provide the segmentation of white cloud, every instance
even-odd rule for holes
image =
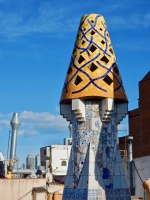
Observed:
[[[59,115],[54,115],[47,112],[40,112],[42,113],[35,112],[31,112],[25,111],[20,114],[20,120],[22,121],[22,125],[25,126],[30,127],[30,129],[32,129],[36,130],[41,133],[59,133],[67,131],[67,127],[68,123]]]
[[[3,119],[1,120],[0,121],[0,131],[4,130],[2,129],[7,127],[10,126],[10,121]]]
[[[118,30],[125,29],[135,29],[146,28],[150,27],[150,14],[148,13],[144,14],[134,14],[125,16],[121,15],[114,15],[110,17],[108,17],[108,27],[109,27],[113,30],[120,29]]]
[[[4,36],[11,37],[21,36],[33,33],[47,33],[53,35],[62,35],[63,33],[70,32],[75,29],[76,29],[78,22],[79,24],[79,19],[76,19],[76,14],[72,15],[72,9],[67,7],[63,5],[58,7],[58,6],[54,4],[49,2],[47,3],[43,2],[35,11],[34,15],[32,10],[27,11],[25,14],[23,10],[19,12],[5,12],[5,14],[2,10],[0,13],[0,21],[1,19],[0,28],[0,34]]]
[[[32,1],[31,5],[27,1],[28,7],[25,2],[22,6],[17,1],[16,7],[20,8],[18,13],[15,9],[3,10],[1,8],[0,15],[0,35],[9,38],[27,35],[34,33],[48,34],[48,36],[53,36],[57,37],[62,36],[67,33],[68,34],[73,31],[76,31],[83,11],[82,12],[81,2],[74,4],[70,3],[66,6],[64,2],[59,2],[57,5],[53,2],[46,2],[42,1],[36,6],[33,7]],[[140,27],[146,28],[150,26],[150,14],[148,13],[142,14],[144,15],[138,13],[136,14],[125,15],[121,14],[119,16],[120,11],[127,10],[132,6],[128,4],[123,6],[123,3],[115,3],[113,4],[107,3],[102,6],[103,13],[106,13],[108,23],[113,30],[119,29],[134,29]],[[91,8],[92,5],[93,9],[97,4],[97,1],[87,1],[85,5],[87,9]],[[101,11],[98,12],[101,13]],[[118,15],[115,14],[118,13]]]
[[[24,111],[19,115],[20,117],[21,125],[19,129],[19,134],[22,135],[34,135],[39,133],[43,134],[50,133],[50,134],[55,133],[64,133],[69,131],[68,128],[68,123],[62,116],[58,115],[54,115],[50,113],[46,112],[40,112],[42,113],[28,111]],[[0,130],[2,130],[6,128],[9,128],[10,130],[10,121],[12,117],[12,113],[7,115],[0,114]]]
[[[35,135],[39,133],[35,130],[19,130],[18,133],[20,135],[27,135],[25,136],[31,135]]]

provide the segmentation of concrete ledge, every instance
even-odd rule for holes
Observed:
[[[32,188],[39,187],[44,187],[46,184],[46,179],[0,179],[0,200],[25,200],[32,199]]]

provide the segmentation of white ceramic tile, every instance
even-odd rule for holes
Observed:
[[[95,156],[92,149],[92,145],[90,143],[90,147],[88,148],[90,148],[89,153],[89,162],[95,162]]]
[[[71,150],[69,159],[68,164],[72,163],[72,155],[73,157],[72,152],[72,148]]]
[[[67,173],[68,175],[72,175],[73,173],[73,167],[72,163],[68,163]]]
[[[103,156],[103,162],[107,161],[106,157],[106,153],[104,151]]]
[[[124,168],[122,163],[119,163],[120,173],[122,176],[125,176]]]
[[[84,164],[81,175],[82,177],[82,175],[85,176],[87,175],[88,177],[89,171],[89,166],[87,162],[85,163]]]
[[[89,176],[91,176],[92,174],[92,176],[96,175],[95,168],[95,163],[90,162],[89,165]]]
[[[107,165],[107,167],[110,171],[112,168],[112,163],[110,161]]]
[[[84,176],[82,180],[82,187],[80,188],[84,189],[88,189],[89,183],[89,176]]]
[[[121,178],[121,182],[122,188],[128,188],[127,179],[126,181],[126,176],[120,176]]]
[[[74,169],[78,178],[80,173],[80,179],[78,185],[78,189],[87,189],[87,185],[88,185],[88,190],[96,191],[106,187],[104,184],[108,185],[114,182],[114,188],[119,189],[123,187],[127,188],[126,185],[125,176],[119,176],[124,175],[124,171],[122,167],[122,162],[120,152],[116,147],[116,133],[115,131],[116,127],[112,127],[113,125],[115,126],[115,117],[112,117],[113,124],[104,123],[102,124],[99,118],[98,108],[96,104],[97,103],[89,102],[86,105],[86,115],[88,119],[85,123],[76,123],[76,119],[74,117],[74,126],[73,130],[74,134],[74,139],[73,144],[77,149],[78,154],[74,152],[74,158],[78,163]],[[106,137],[104,140],[106,140],[107,146],[111,148],[109,155],[107,158],[106,152],[106,148],[103,143],[103,151],[102,148],[102,143],[99,139],[100,132],[101,128]],[[73,176],[70,176],[73,172],[73,168],[70,164],[69,170],[67,173],[70,177],[66,177],[66,183],[72,187],[73,180]],[[103,168],[108,168],[111,178],[103,180],[102,175],[103,177]],[[97,153],[102,155],[102,159],[94,159]],[[116,162],[113,161],[116,153]],[[86,146],[90,141],[90,146]],[[82,160],[85,164],[80,164]],[[72,163],[71,158],[69,163]],[[100,126],[94,126],[98,124]],[[87,126],[88,122],[90,124]],[[80,169],[80,171],[77,170]],[[100,198],[103,199],[105,198]],[[87,183],[88,180],[88,184]]]
[[[88,186],[89,184],[88,189],[98,189],[99,184],[97,180],[96,181],[96,176],[89,176],[89,182]]]
[[[121,162],[122,164],[121,154],[120,156],[120,152],[121,151],[117,150],[116,157],[116,162]]]
[[[84,122],[77,122],[77,129],[79,130],[83,130],[84,126]]]
[[[80,163],[80,159],[81,155],[80,153],[77,153],[77,158],[76,162],[79,164]]]
[[[103,180],[101,175],[99,176],[96,177],[96,178],[99,184],[98,185],[98,189],[102,189],[105,190],[105,187],[104,180]]]
[[[98,118],[91,118],[90,122],[91,124],[91,130],[94,131],[98,131],[100,126],[100,123]]]
[[[73,176],[71,176],[67,175],[65,181],[65,188],[73,188]]]
[[[114,166],[114,175],[121,175],[120,172],[119,164],[121,164],[116,162]]]
[[[113,179],[112,178],[110,179],[103,179],[105,186],[110,186],[108,185],[113,184]]]
[[[114,176],[113,188],[116,189],[121,189],[122,188],[121,181],[121,176]]]
[[[68,188],[70,185],[70,177],[67,173],[67,175],[65,179],[65,188]]]
[[[103,168],[107,168],[107,164],[109,164],[107,162],[103,162],[103,164],[102,162]]]
[[[111,124],[109,124],[108,127],[107,132],[110,133],[111,133]]]
[[[89,171],[89,150],[88,148],[87,153],[85,159],[85,160],[82,171],[81,176],[83,175],[84,176],[88,175]]]
[[[100,175],[100,170],[98,166],[97,161],[95,164],[95,175],[98,176]]]
[[[112,139],[111,144],[112,145],[110,146],[115,147],[115,143]]]
[[[78,189],[88,189],[88,176],[83,176],[83,174],[80,178],[77,188]]]
[[[114,158],[108,158],[107,161],[112,163],[113,159]]]
[[[107,140],[107,146],[110,147],[112,146],[112,140]]]

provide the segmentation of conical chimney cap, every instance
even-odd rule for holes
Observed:
[[[84,15],[81,19],[72,55],[70,64],[67,72],[65,81],[61,96],[60,103],[65,103],[72,99],[80,98],[83,99],[95,99],[112,98],[120,102],[128,102],[128,100],[124,89],[122,80],[120,72],[117,63],[115,54],[113,49],[108,31],[105,20],[104,20],[103,16],[96,14],[91,14],[89,15]]]

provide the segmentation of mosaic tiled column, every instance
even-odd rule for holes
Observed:
[[[128,187],[117,142],[117,126],[126,115],[127,111],[127,98],[124,89],[114,53],[104,18],[100,15],[92,14],[82,17],[78,32],[78,34],[67,75],[62,93],[60,104],[60,111],[62,116],[72,123],[72,149],[70,157],[63,196],[64,200],[78,199],[80,200],[87,199],[91,200],[104,199],[112,200],[111,199],[125,200],[130,199],[130,196]]]

